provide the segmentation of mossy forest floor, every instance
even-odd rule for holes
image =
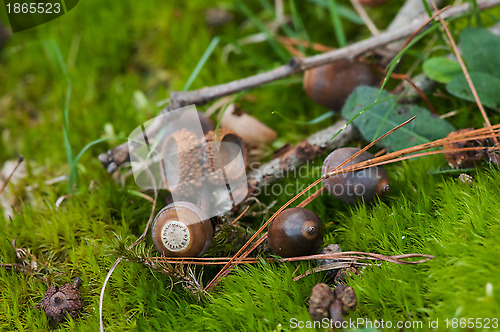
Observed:
[[[15,263],[17,257],[10,243],[17,237],[17,247],[29,249],[46,268],[37,277],[0,268],[0,330],[38,331],[56,329],[94,332],[99,329],[99,295],[105,276],[116,258],[117,237],[124,238],[130,244],[142,233],[151,211],[151,203],[133,194],[139,189],[130,179],[123,185],[101,167],[96,156],[123,141],[116,139],[98,144],[86,151],[78,164],[78,188],[70,192],[67,180],[51,184],[46,181],[70,173],[63,135],[63,102],[68,86],[58,61],[57,49],[68,72],[71,89],[69,108],[69,143],[75,155],[87,144],[101,138],[127,136],[134,128],[158,114],[161,108],[157,103],[167,98],[171,90],[181,90],[214,36],[220,36],[220,43],[194,81],[190,89],[226,82],[273,68],[283,63],[280,53],[288,54],[280,44],[264,43],[250,44],[224,58],[224,46],[258,31],[254,20],[273,20],[272,0],[244,2],[254,16],[250,18],[241,5],[230,1],[217,1],[218,5],[234,11],[234,20],[223,27],[206,27],[203,12],[210,6],[204,1],[86,1],[81,2],[67,14],[49,23],[13,35],[0,54],[0,164],[24,154],[26,173],[7,187],[10,197],[15,197],[16,212],[10,217],[0,217],[0,263]],[[391,192],[373,204],[348,206],[325,194],[310,205],[327,226],[324,244],[337,243],[344,249],[392,255],[410,253],[432,254],[436,258],[424,264],[404,266],[387,263],[363,269],[361,275],[349,281],[358,296],[359,306],[349,319],[422,322],[424,329],[429,329],[428,322],[439,319],[439,330],[451,329],[452,318],[500,318],[500,170],[487,163],[467,173],[475,180],[471,185],[461,182],[457,173],[432,172],[447,167],[442,155],[389,165],[387,169],[391,182]],[[309,321],[307,301],[313,285],[326,279],[320,272],[292,283],[291,276],[311,268],[313,263],[261,264],[240,266],[221,282],[216,291],[199,300],[169,277],[136,263],[122,262],[111,277],[104,298],[104,318],[107,331],[143,330],[188,331],[245,331],[293,330],[290,319]],[[268,153],[288,142],[294,144],[331,123],[331,119],[312,125],[297,125],[289,120],[312,120],[328,111],[307,98],[301,88],[301,77],[296,76],[281,83],[255,89],[237,101],[244,109],[277,131],[279,139],[268,147]],[[81,318],[56,326],[50,325],[45,315],[34,307],[50,285],[68,283],[76,276],[82,279],[83,312]],[[293,1],[311,40],[336,47],[330,13],[323,5],[329,1]],[[437,87],[442,93],[429,95],[441,115],[457,109],[459,114],[447,119],[458,128],[482,127],[483,121],[476,106],[445,95],[443,87]],[[293,195],[280,194],[258,197],[265,205],[277,201],[267,214],[241,219],[245,226],[257,229],[267,217]],[[391,0],[385,7],[368,11],[379,28],[385,29],[401,4]],[[298,191],[317,177],[322,160],[316,160],[303,177],[284,179],[283,184],[293,184]],[[345,34],[350,42],[370,36],[366,27],[345,21]],[[428,40],[417,45],[402,63],[403,71],[428,53],[422,52]],[[455,34],[473,22],[463,19],[454,22],[451,27]],[[435,52],[445,54],[449,51],[440,37],[434,40]],[[483,23],[488,24],[500,15],[499,9],[483,16]],[[488,110],[492,123],[499,123],[498,112]],[[202,275],[205,283],[215,274],[211,268]],[[56,199],[71,192],[57,209]],[[273,110],[285,115],[289,121],[273,115]],[[285,1],[286,11],[290,14],[290,2]],[[153,244],[148,233],[147,246]],[[0,17],[5,22],[3,8]]]

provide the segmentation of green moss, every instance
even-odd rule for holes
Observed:
[[[282,61],[267,43],[249,45],[223,59],[223,46],[259,31],[241,24],[246,18],[231,1],[218,1],[220,5],[235,11],[235,20],[224,27],[208,28],[204,23],[205,1],[171,1],[162,3],[82,1],[71,12],[49,23],[14,35],[0,55],[0,162],[25,155],[28,175],[18,183],[7,187],[21,198],[16,216],[0,219],[0,263],[11,263],[17,260],[10,242],[17,237],[17,247],[30,249],[44,269],[35,276],[0,269],[0,330],[53,330],[43,313],[34,308],[49,286],[69,282],[76,276],[82,277],[83,313],[81,319],[60,324],[60,330],[86,331],[99,329],[99,293],[105,277],[117,255],[117,234],[126,239],[134,239],[141,234],[150,214],[151,204],[126,190],[138,190],[129,178],[124,189],[100,165],[95,156],[119,142],[106,142],[91,148],[79,162],[79,189],[56,208],[56,200],[67,193],[67,183],[45,184],[46,180],[69,173],[63,144],[61,106],[65,84],[56,64],[45,54],[47,41],[54,41],[60,49],[72,82],[72,96],[70,106],[70,140],[75,153],[91,141],[108,136],[125,136],[138,125],[161,111],[155,104],[169,96],[170,90],[181,89],[213,37],[218,34],[222,41],[194,82],[193,89],[237,79],[278,66]],[[471,185],[463,184],[451,175],[431,175],[430,171],[444,166],[444,159],[439,156],[390,165],[391,193],[369,205],[348,206],[325,194],[308,206],[321,217],[327,227],[324,244],[339,243],[344,250],[357,250],[393,255],[415,252],[435,255],[435,259],[427,263],[407,266],[387,263],[364,269],[360,277],[351,281],[359,300],[359,308],[350,318],[423,321],[459,317],[493,317],[500,311],[499,288],[500,216],[500,170],[483,166],[470,173],[476,181]],[[292,276],[305,272],[314,263],[260,264],[239,267],[221,281],[215,292],[199,300],[174,280],[140,264],[123,261],[112,275],[104,297],[105,330],[247,330],[290,330],[290,319],[308,320],[307,303],[313,285],[325,279],[324,274],[314,274],[292,283]],[[279,140],[273,147],[287,142],[295,143],[326,125],[328,121],[311,126],[296,125],[271,114],[275,110],[293,120],[311,120],[327,111],[304,97],[298,75],[295,81],[256,89],[238,100],[244,108],[277,131]],[[318,159],[300,172],[280,181],[274,192],[258,197],[267,206],[275,203],[266,214],[241,219],[251,233],[282,204],[318,177],[322,161]],[[335,45],[328,10],[315,3],[294,1],[311,41]],[[483,125],[481,115],[467,102],[430,96],[441,114],[458,108],[459,113],[450,120],[458,127]],[[274,16],[268,0],[247,4],[259,20],[270,20]],[[349,41],[367,37],[367,29],[345,20],[345,31]],[[395,13],[397,5],[386,9],[371,9],[370,13],[381,28],[388,23],[387,13]],[[138,107],[134,95],[142,94],[149,100],[145,108]],[[215,274],[216,269],[205,269],[202,279],[205,283]],[[234,251],[227,242],[221,241],[225,251]],[[468,20],[461,20],[455,26],[463,28]],[[497,123],[500,115],[492,114],[491,121]],[[145,246],[153,245],[148,235]],[[412,63],[403,61],[402,68]],[[259,212],[257,205],[250,212]]]

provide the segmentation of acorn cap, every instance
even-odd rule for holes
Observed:
[[[353,288],[350,286],[344,284],[340,284],[335,288],[334,293],[335,298],[340,300],[342,303],[342,311],[345,315],[355,310],[357,305],[357,298]]]
[[[205,137],[207,148],[203,150],[204,154],[203,158],[203,172],[207,179],[217,183],[225,181],[224,177],[230,180],[238,179],[245,173],[246,167],[246,149],[243,140],[237,134],[230,130],[226,129],[219,129],[217,132],[213,131],[209,132]],[[224,174],[219,171],[224,169]]]
[[[81,284],[81,278],[75,278],[72,284],[68,283],[60,287],[56,286],[51,286],[43,296],[40,305],[51,322],[60,323],[67,319],[68,315],[75,319],[77,318],[82,306],[82,301],[78,288]]]
[[[176,194],[177,199],[191,196],[197,193],[198,189],[201,185],[199,181],[202,175],[200,164],[201,146],[200,139],[193,133],[184,128],[173,133],[166,138],[162,145],[161,152],[162,160],[160,161],[161,173],[165,188]]]

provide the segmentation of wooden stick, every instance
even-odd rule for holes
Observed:
[[[286,64],[272,70],[242,79],[227,83],[187,92],[172,92],[170,103],[164,111],[167,111],[179,108],[183,106],[194,104],[199,105],[206,103],[214,99],[257,87],[304,71],[309,69],[334,62],[341,59],[351,59],[387,44],[404,38],[408,36],[418,29],[425,23],[427,19],[419,19],[419,20],[399,29],[388,31],[359,42],[350,45],[346,47],[321,54],[302,59],[293,58]],[[114,148],[113,150],[99,156],[99,159],[103,165],[111,173],[115,171],[119,165],[128,160],[129,156],[128,145],[129,144],[125,143]],[[466,13],[469,9],[469,2],[461,5],[449,8],[441,16],[445,19],[460,15]],[[477,5],[480,10],[490,8],[500,4],[500,0],[478,0]],[[151,126],[152,129],[145,132],[149,136],[155,136],[154,130],[160,130]]]

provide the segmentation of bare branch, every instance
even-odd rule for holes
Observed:
[[[409,25],[392,30],[387,31],[378,35],[350,45],[346,47],[306,58],[301,59],[293,58],[286,64],[266,72],[238,80],[227,83],[186,92],[173,91],[171,94],[171,100],[169,106],[163,111],[167,111],[193,104],[199,105],[204,104],[212,100],[244,90],[251,89],[304,71],[305,70],[330,63],[342,59],[351,59],[382,46],[404,38],[410,35],[418,29],[424,24],[427,18],[417,20]],[[119,146],[105,154],[100,154],[99,159],[108,172],[114,172],[120,164],[128,160],[129,155],[127,143]],[[466,13],[469,9],[469,3],[450,8],[440,15],[445,19]],[[477,0],[477,7],[482,10],[496,6],[500,4],[500,0]]]

